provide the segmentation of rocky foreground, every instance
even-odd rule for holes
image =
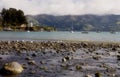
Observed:
[[[22,40],[24,41],[0,41],[0,68],[2,69],[6,63],[15,62],[19,62],[22,66],[24,70],[23,71],[21,74],[15,75],[9,74],[8,76],[4,70],[4,74],[1,73],[0,77],[4,77],[7,75],[7,77],[50,77],[119,77],[120,75],[120,43],[93,42],[67,41],[26,41]],[[17,67],[19,66],[14,66]]]

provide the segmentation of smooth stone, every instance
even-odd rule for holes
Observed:
[[[76,70],[81,70],[82,68],[82,66],[78,64],[76,66]]]
[[[71,60],[73,58],[69,56],[66,56],[65,59],[67,60]]]
[[[38,54],[34,53],[33,52],[32,57],[36,57],[37,55]]]
[[[21,66],[25,69],[27,69],[27,65],[25,64],[24,64]]]
[[[93,77],[91,75],[87,75],[84,77]]]
[[[117,60],[120,60],[120,55],[117,55]]]
[[[96,72],[98,73],[95,73],[95,77],[102,77],[100,72]]]
[[[32,60],[32,58],[30,57],[26,57],[25,60]]]
[[[45,62],[44,61],[40,61],[41,64],[45,64]]]
[[[17,62],[12,62],[8,63],[5,63],[2,70],[4,70],[4,73],[7,74],[12,74],[10,75],[14,74],[17,74],[22,73],[23,69],[22,65]]]
[[[29,74],[35,74],[37,72],[34,70],[29,72],[31,73]]]
[[[0,60],[4,58],[0,57]]]
[[[66,58],[62,58],[62,62],[66,62],[67,61]]]
[[[36,62],[34,60],[30,60],[29,62],[28,60],[28,64],[32,65],[36,65]]]

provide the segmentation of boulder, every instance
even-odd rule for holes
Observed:
[[[17,62],[8,62],[10,63],[5,63],[2,69],[4,72],[4,74],[12,74],[10,75],[14,74],[17,74],[22,73],[23,69],[22,65]]]

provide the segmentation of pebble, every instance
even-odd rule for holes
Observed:
[[[32,57],[36,57],[37,55],[38,54],[34,53],[33,52]]]
[[[36,72],[37,71],[34,70],[30,71],[30,74],[35,74]]]
[[[26,57],[25,60],[32,60],[32,58],[30,57]]]
[[[82,68],[82,66],[78,64],[76,66],[76,70],[81,70]]]
[[[32,65],[36,65],[36,62],[33,60],[31,60],[27,62],[29,63],[27,64]]]
[[[44,61],[40,61],[41,64],[45,64],[45,62]]]
[[[62,58],[62,62],[66,62],[67,61],[66,58]]]
[[[98,73],[95,73],[95,77],[102,77],[101,73],[100,72],[96,72]]]
[[[93,77],[91,75],[87,75],[84,77]]]

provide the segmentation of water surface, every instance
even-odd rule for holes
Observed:
[[[90,32],[87,34],[79,32],[76,32],[72,33],[68,31],[51,32],[6,32],[2,31],[4,32],[0,32],[0,40],[71,40],[86,41],[105,41],[110,42],[108,41],[116,42],[120,42],[120,32],[118,32],[114,34],[113,34],[109,32],[99,32],[101,33],[94,32]]]

